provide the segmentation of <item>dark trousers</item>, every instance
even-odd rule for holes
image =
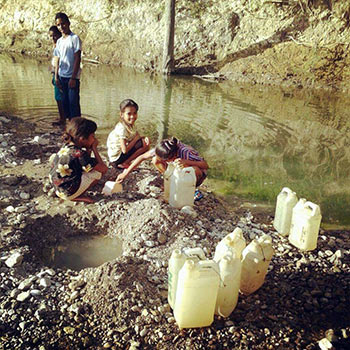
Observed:
[[[68,84],[70,79],[71,78],[67,78],[59,77],[60,83],[61,81],[62,91],[62,101],[64,112],[64,114],[67,119],[71,119],[75,117],[80,117],[81,115],[80,102],[80,82],[77,78],[76,83],[76,85],[74,89],[69,88]]]

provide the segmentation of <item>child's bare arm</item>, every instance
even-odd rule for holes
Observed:
[[[57,57],[57,62],[54,68],[55,70],[55,82],[57,87],[61,90],[62,90],[62,88],[59,78],[58,74],[59,68],[59,57]]]
[[[135,158],[127,169],[125,169],[123,173],[118,175],[116,182],[121,183],[129,174],[131,172],[135,169],[145,160],[152,158],[153,155],[150,150],[138,156],[136,159]]]
[[[97,149],[98,141],[96,138],[94,142],[92,145],[91,149],[94,154],[96,161],[97,159],[97,164],[95,165],[94,170],[96,170],[104,174],[107,172],[108,168],[104,162],[103,161]]]
[[[209,167],[207,163],[204,159],[200,161],[188,160],[183,159],[179,158],[178,157],[175,161],[175,163],[176,163],[183,166],[183,167],[190,166],[196,166],[201,169],[208,169]]]

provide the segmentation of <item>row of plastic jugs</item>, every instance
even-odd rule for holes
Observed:
[[[270,261],[274,253],[271,237],[266,235],[254,240],[247,246],[241,228],[236,228],[233,232],[226,236],[218,243],[213,260],[206,260],[205,254],[201,248],[187,248],[182,251],[178,249],[174,250],[169,261],[168,274],[168,301],[174,312],[174,317],[180,329],[209,326],[213,322],[214,314],[228,317],[237,305],[239,290],[244,294],[251,294],[261,287],[264,282]]]
[[[307,251],[314,250],[317,246],[317,242],[320,225],[322,218],[320,208],[319,206],[303,198],[298,201],[297,194],[287,187],[284,187],[277,197],[274,223],[274,227],[280,235],[285,236],[289,235],[289,242],[301,250]]]
[[[194,197],[196,181],[196,176],[194,168],[190,167],[182,168],[175,166],[173,162],[169,162],[166,170],[163,175],[164,179],[164,199],[169,202],[170,205],[176,208],[181,208],[185,206],[194,206]]]

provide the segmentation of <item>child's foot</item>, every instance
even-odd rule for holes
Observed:
[[[78,197],[72,200],[73,201],[81,202],[90,203],[94,203],[94,200],[89,197],[85,196],[82,196]]]
[[[194,201],[198,201],[203,198],[203,194],[197,189],[195,191],[194,197]]]

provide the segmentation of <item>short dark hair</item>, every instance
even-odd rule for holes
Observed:
[[[162,159],[166,159],[165,160],[173,158],[177,153],[178,147],[178,140],[174,137],[170,138],[172,139],[167,139],[163,140],[159,143],[156,145],[155,150],[156,155]]]
[[[68,16],[64,13],[62,12],[58,12],[60,13],[56,13],[55,18],[55,20],[60,19],[62,19],[70,23]]]
[[[65,142],[71,142],[69,141],[77,142],[80,137],[86,139],[88,138],[90,134],[94,133],[97,129],[97,125],[94,121],[81,117],[75,117],[67,122],[64,135],[63,136]]]
[[[137,112],[139,108],[136,102],[131,99],[127,99],[123,100],[120,104],[120,111],[123,112],[124,112],[125,108],[128,107],[134,107]]]
[[[54,25],[49,28],[49,32],[51,31],[56,33],[56,34],[60,36],[62,35],[60,31],[59,31],[57,26]]]

